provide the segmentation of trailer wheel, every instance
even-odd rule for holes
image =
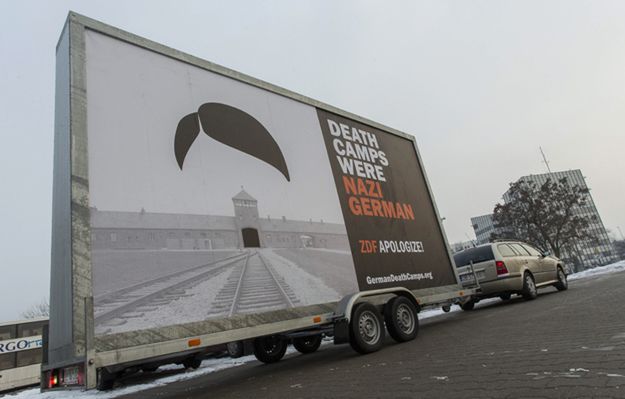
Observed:
[[[471,299],[463,303],[460,303],[459,307],[460,306],[462,310],[466,311],[470,311],[474,309],[475,304],[475,300]]]
[[[317,351],[321,344],[322,340],[322,335],[314,335],[310,336],[296,338],[293,339],[293,345],[296,350],[303,354],[313,353],[313,352]]]
[[[226,346],[228,355],[233,358],[238,358],[243,356],[244,354],[244,345],[242,341],[237,341],[233,342],[229,342]]]
[[[384,316],[386,327],[391,337],[398,342],[404,342],[412,340],[417,336],[419,326],[417,312],[416,308],[410,300],[402,296],[398,296],[389,300],[384,307]]]
[[[379,350],[382,346],[385,334],[384,326],[382,317],[375,306],[369,303],[364,302],[359,304],[354,308],[350,322],[350,344],[353,349],[359,353],[364,354],[371,353]]]
[[[113,373],[109,372],[106,368],[101,368],[97,370],[97,376],[96,389],[102,391],[109,390],[113,388],[116,379],[119,373]]]
[[[183,366],[188,369],[197,369],[200,367],[202,360],[198,358],[194,357],[193,358],[189,358],[184,360],[183,362]]]
[[[268,364],[277,362],[282,359],[286,351],[288,343],[286,339],[277,335],[273,335],[271,336],[261,337],[254,339],[254,356],[260,361]]]

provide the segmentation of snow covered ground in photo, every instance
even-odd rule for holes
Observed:
[[[183,366],[171,365],[161,367],[154,375],[154,380],[148,383],[144,383],[123,387],[119,387],[109,392],[89,391],[62,391],[41,393],[38,388],[28,389],[13,393],[6,394],[5,398],[10,399],[75,399],[79,398],[108,399],[165,385],[171,383],[190,379],[222,370],[246,364],[255,360],[254,356],[247,356],[236,359],[226,358],[204,360],[199,369],[182,372],[178,374],[159,377],[159,373],[170,372],[175,369],[182,369]],[[625,272],[625,260],[616,263],[583,271],[568,276],[569,281],[577,280],[612,273]],[[445,314],[441,309],[431,309],[419,313],[419,319],[421,320]],[[482,301],[479,305],[500,301],[497,297]],[[332,345],[331,339],[325,339],[322,346]],[[457,306],[452,306],[451,312],[455,312],[461,309]],[[286,355],[295,353],[295,351],[291,346]]]
[[[621,261],[608,265],[585,270],[581,272],[575,273],[568,276],[568,280],[570,281],[599,275],[615,273],[625,271],[625,261]]]

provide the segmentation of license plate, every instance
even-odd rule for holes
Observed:
[[[465,282],[472,282],[474,281],[474,277],[472,273],[468,273],[470,274],[466,274],[460,275],[460,281],[464,283]],[[477,276],[478,280],[478,281],[483,279],[485,277],[485,273],[482,271],[478,271],[474,274]]]
[[[66,385],[74,385],[78,384],[79,380],[79,368],[77,367],[72,367],[64,369],[63,382]]]

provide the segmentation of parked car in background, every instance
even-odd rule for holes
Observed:
[[[561,291],[568,289],[567,270],[562,261],[546,252],[542,252],[530,245],[519,241],[499,241],[463,250],[455,254],[454,258],[461,283],[466,286],[474,286],[476,277],[482,292],[460,306],[465,310],[471,310],[477,302],[482,299],[499,296],[503,300],[508,300],[514,294],[518,294],[529,300],[536,298],[538,288],[553,286]]]

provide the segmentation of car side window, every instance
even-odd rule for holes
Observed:
[[[529,252],[529,251],[526,250],[525,247],[519,244],[513,243],[514,244],[510,244],[513,248],[514,249],[522,255],[519,256],[531,256]]]
[[[501,244],[497,246],[497,248],[500,254],[504,257],[512,257],[516,256],[515,252],[509,246],[505,244]]]
[[[534,248],[534,247],[524,244],[522,246],[533,256],[541,256],[541,252]]]

